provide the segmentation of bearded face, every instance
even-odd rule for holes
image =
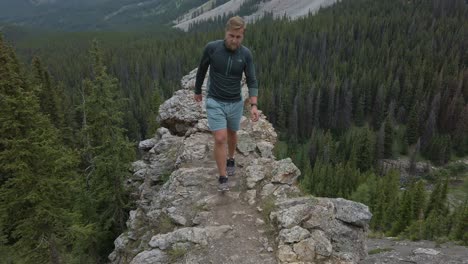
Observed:
[[[238,49],[240,47],[244,37],[244,28],[239,28],[241,29],[231,29],[226,31],[225,34],[225,45],[229,50],[234,51]]]

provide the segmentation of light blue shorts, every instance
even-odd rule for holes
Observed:
[[[206,106],[208,122],[210,130],[214,131],[228,128],[229,129],[237,132],[240,128],[240,122],[243,112],[243,100],[236,102],[226,102],[218,101],[214,99],[209,97],[206,101]]]

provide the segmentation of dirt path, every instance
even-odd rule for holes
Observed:
[[[215,161],[206,160],[199,164],[187,164],[183,167],[193,168],[198,167],[210,168],[205,187],[199,191],[204,192],[202,196],[200,204],[204,204],[205,210],[199,213],[200,219],[199,227],[227,225],[231,226],[231,230],[224,237],[211,241],[209,245],[198,250],[193,250],[176,263],[216,263],[234,264],[243,263],[247,264],[268,263],[277,263],[274,250],[275,249],[271,228],[266,224],[257,204],[251,205],[244,199],[247,189],[245,181],[244,170],[238,165],[236,169],[236,175],[229,178],[231,189],[227,192],[219,192],[217,189],[217,171]]]

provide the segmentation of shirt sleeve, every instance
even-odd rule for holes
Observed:
[[[209,44],[207,44],[204,49],[202,57],[199,66],[197,70],[195,88],[195,94],[201,94],[202,92],[202,85],[204,81],[206,74],[208,68],[210,63],[209,50]]]
[[[247,49],[246,56],[246,64],[244,72],[245,72],[246,78],[246,82],[249,89],[249,95],[250,97],[254,96],[258,96],[258,83],[256,78],[255,69],[253,62],[253,57],[250,51],[250,50]]]

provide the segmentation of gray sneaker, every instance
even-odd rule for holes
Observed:
[[[218,179],[219,184],[218,185],[218,191],[227,191],[229,190],[228,177],[222,176],[221,175]]]
[[[226,165],[226,171],[228,176],[234,176],[235,174],[235,161],[232,157],[232,159],[228,159]]]

